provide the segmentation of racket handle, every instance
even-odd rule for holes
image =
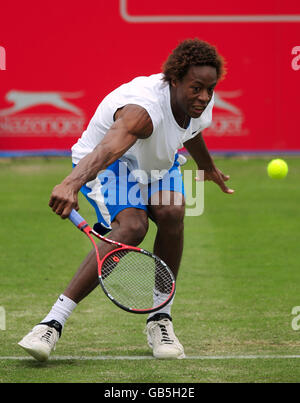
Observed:
[[[80,229],[81,229],[80,226],[81,228],[80,224],[85,223],[86,223],[85,219],[82,217],[80,215],[77,211],[73,209],[68,217],[73,224]]]

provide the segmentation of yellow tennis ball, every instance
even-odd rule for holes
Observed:
[[[267,167],[267,171],[270,178],[277,179],[281,179],[285,178],[288,172],[288,166],[286,162],[284,160],[280,159],[274,159],[270,161]]]

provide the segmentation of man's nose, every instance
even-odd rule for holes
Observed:
[[[201,103],[206,104],[209,102],[210,98],[207,90],[205,89],[203,89],[199,92],[198,99]]]

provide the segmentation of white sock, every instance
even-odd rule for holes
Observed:
[[[162,303],[168,298],[169,294],[161,293],[160,291],[156,290],[154,290],[153,293],[153,297],[154,305],[156,306]],[[171,318],[171,309],[174,299],[175,295],[170,302],[162,308],[160,310],[150,313],[148,317],[148,320],[152,317],[157,314],[163,313],[168,314]]]
[[[61,294],[46,317],[41,321],[41,323],[48,322],[52,320],[56,320],[57,321],[64,327],[64,325],[66,321],[73,311],[77,305],[76,303],[69,298],[62,294]]]

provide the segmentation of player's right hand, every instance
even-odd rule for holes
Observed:
[[[62,219],[68,218],[70,214],[72,209],[79,210],[78,199],[78,193],[72,187],[62,183],[53,188],[50,198],[49,205],[56,214],[61,216]]]

